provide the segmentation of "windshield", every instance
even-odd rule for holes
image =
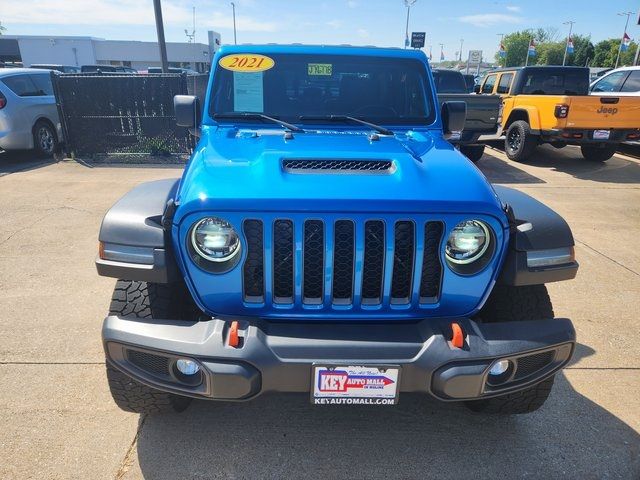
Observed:
[[[374,123],[427,125],[434,121],[434,112],[424,64],[418,60],[394,58],[342,55],[272,54],[262,61],[262,65],[272,63],[269,69],[257,72],[234,70],[236,64],[251,56],[232,54],[219,60],[228,67],[216,66],[209,108],[210,116],[246,112],[259,113],[293,123],[324,123],[318,117],[333,115],[348,115]],[[253,64],[249,58],[245,65]]]

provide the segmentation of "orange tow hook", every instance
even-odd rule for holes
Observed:
[[[229,330],[228,341],[228,345],[235,348],[238,348],[239,344],[239,333],[238,335],[239,322],[237,321],[232,321]]]
[[[462,329],[460,325],[455,322],[451,323],[452,334],[451,343],[454,347],[462,349],[464,345],[464,334]]]

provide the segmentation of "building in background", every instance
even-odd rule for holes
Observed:
[[[118,40],[108,40],[91,37],[69,36],[38,36],[4,35],[0,38],[0,61],[9,62],[21,62],[26,66],[33,64],[87,65],[102,64],[127,66],[140,70],[161,66],[158,44],[153,42]],[[210,44],[179,42],[167,42],[168,66],[188,68],[201,72],[209,70],[212,56],[220,46],[220,33],[210,31],[208,37]]]

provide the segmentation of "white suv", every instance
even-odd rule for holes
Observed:
[[[590,86],[590,93],[597,95],[632,96],[640,96],[640,66],[632,66],[619,68],[608,72],[593,82]]]

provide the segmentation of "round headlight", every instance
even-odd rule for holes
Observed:
[[[446,255],[451,262],[461,265],[469,264],[481,258],[489,246],[491,237],[487,225],[480,221],[476,220],[467,220],[456,225],[449,235],[446,246]]]
[[[197,222],[192,229],[191,238],[192,245],[196,253],[205,259],[212,262],[227,262],[236,256],[240,251],[240,240],[238,235],[230,223],[222,219],[214,217],[208,217]]]

